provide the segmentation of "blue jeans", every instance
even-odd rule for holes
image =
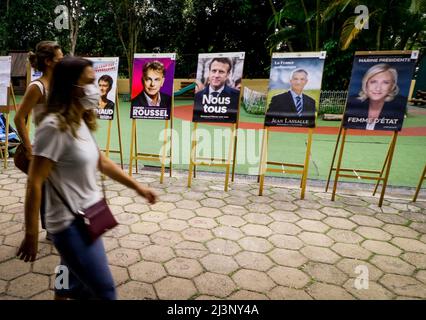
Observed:
[[[68,288],[57,288],[55,284],[55,295],[69,297],[73,299],[91,299],[112,300],[116,300],[116,293],[114,281],[109,267],[104,247],[101,238],[90,244],[86,242],[84,235],[79,224],[75,221],[66,229],[53,235],[53,242],[61,257],[61,264],[69,269]],[[65,275],[57,273],[57,281],[59,276]]]

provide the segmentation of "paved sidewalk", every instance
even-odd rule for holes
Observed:
[[[194,180],[192,190],[186,187],[186,173],[177,173],[175,178],[166,178],[163,185],[159,185],[157,172],[144,171],[134,177],[154,188],[160,196],[160,202],[152,207],[132,191],[110,180],[106,182],[111,207],[121,225],[105,235],[104,241],[120,299],[405,299],[426,298],[426,204],[424,190],[420,195],[421,201],[413,204],[409,200],[412,194],[404,198],[388,196],[382,208],[377,207],[378,198],[370,196],[370,192],[351,190],[339,194],[336,202],[330,202],[330,193],[324,193],[323,188],[308,186],[306,200],[299,200],[299,191],[284,180],[266,180],[264,196],[257,196],[258,186],[254,181],[241,178],[231,185],[229,192],[223,192],[223,175],[202,174]],[[23,206],[26,177],[15,169],[11,162],[8,170],[0,169],[0,299],[49,299],[53,298],[54,270],[59,261],[56,251],[44,238],[44,232],[40,233],[40,252],[37,261],[31,264],[22,262],[14,257],[23,236]],[[355,277],[369,276],[368,289],[355,289],[355,283],[366,284]]]

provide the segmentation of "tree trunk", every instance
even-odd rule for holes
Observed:
[[[303,8],[305,16],[306,23],[307,29],[308,38],[310,49],[311,50],[313,50],[313,42],[311,30],[310,24],[308,20],[308,14],[304,1],[305,0],[301,0],[301,4]]]
[[[320,0],[317,0],[316,13],[316,35],[315,50],[318,51],[319,51],[320,32]]]

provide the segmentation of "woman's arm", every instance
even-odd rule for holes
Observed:
[[[16,114],[14,118],[14,122],[19,135],[25,147],[26,151],[27,158],[31,159],[32,152],[32,148],[28,133],[26,128],[25,121],[26,117],[28,116],[32,109],[37,103],[41,99],[42,95],[40,91],[36,85],[31,85],[26,91],[22,101],[19,109]]]
[[[38,156],[34,156],[33,160],[30,163],[29,173],[27,183],[27,190],[25,200],[25,237],[21,244],[17,254],[18,257],[26,262],[35,260],[37,253],[39,230],[38,224],[38,219],[41,201],[41,190],[43,182],[46,180],[53,166],[54,162],[46,158]]]
[[[157,200],[157,197],[154,192],[138,183],[137,181],[123,172],[113,161],[108,158],[100,151],[100,155],[101,167],[101,172],[116,181],[130,188],[135,190],[138,194],[147,199],[150,204],[154,204]]]

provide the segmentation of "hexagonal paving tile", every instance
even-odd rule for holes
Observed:
[[[177,202],[175,207],[175,204],[167,202],[158,202],[155,204],[150,206],[152,211],[168,212],[172,210],[176,209],[177,204]],[[187,200],[183,200],[181,201],[185,201]],[[188,209],[190,209],[189,207]]]
[[[314,209],[311,209],[301,208],[295,211],[295,213],[300,217],[304,219],[315,220],[321,220],[325,218],[326,216],[319,211]]]
[[[154,233],[159,230],[160,230],[160,228],[157,223],[151,222],[140,222],[138,223],[132,224],[131,227],[132,232],[149,235]]]
[[[244,238],[239,240],[238,242],[245,250],[257,252],[267,252],[271,250],[272,246],[270,242],[264,239],[255,237],[246,237]]]
[[[241,252],[235,256],[235,259],[241,267],[247,269],[251,269],[261,271],[265,271],[269,269],[273,266],[273,263],[269,257],[263,254],[253,252],[243,251],[245,252]]]
[[[380,283],[389,290],[399,295],[411,297],[415,297],[425,299],[426,297],[426,287],[422,283],[415,279],[410,277],[390,274],[386,274],[380,279]]]
[[[358,259],[362,260],[366,260],[370,257],[372,253],[356,244],[336,243],[330,248],[333,250],[343,257],[350,258]]]
[[[183,220],[173,219],[166,219],[168,220],[161,221],[159,224],[161,228],[162,229],[172,231],[181,231],[188,227],[188,223],[187,222]]]
[[[148,299],[150,300],[157,299],[153,286],[149,284],[143,283],[136,281],[131,281],[122,285],[117,288],[117,295],[120,300],[144,300]]]
[[[333,265],[326,264],[314,262],[309,262],[303,267],[303,271],[310,275],[314,280],[337,285],[342,286],[348,278],[348,276]]]
[[[401,259],[396,257],[384,256],[380,255],[376,255],[369,261],[374,265],[386,273],[390,273],[402,275],[412,275],[416,268],[413,266],[405,262]]]
[[[212,218],[202,217],[195,217],[188,221],[188,223],[192,226],[198,228],[208,229],[212,229],[217,226],[217,224]]]
[[[184,209],[176,209],[169,211],[168,214],[170,218],[185,220],[187,220],[195,216],[195,215],[192,210]]]
[[[303,200],[299,200],[293,201],[294,204],[302,208],[311,209],[318,209],[322,207],[322,206],[315,201],[311,200],[306,200],[307,199]]]
[[[222,206],[221,210],[223,213],[232,215],[237,216],[235,215],[242,216],[248,212],[244,207],[236,205],[227,205],[223,207]]]
[[[142,259],[155,262],[159,262],[161,263],[167,261],[171,259],[175,256],[172,249],[168,247],[164,246],[156,245],[150,245],[140,250],[141,255]]]
[[[209,254],[201,259],[200,261],[206,270],[210,271],[211,272],[223,274],[228,274],[233,272],[238,269],[238,264],[230,257],[221,255],[213,254]]]
[[[136,280],[143,282],[149,283],[153,283],[166,276],[166,272],[161,264],[154,262],[147,262],[143,261],[145,262],[140,262],[129,267],[129,273],[131,279]]]
[[[255,224],[259,224],[266,225],[272,222],[274,220],[268,216],[270,215],[259,213],[248,213],[243,217],[247,222]]]
[[[267,226],[275,232],[280,234],[291,235],[297,235],[301,230],[300,228],[292,223],[282,222],[274,222]]]
[[[311,260],[320,262],[329,263],[336,263],[340,258],[339,256],[329,249],[328,248],[309,246],[303,247],[300,251],[304,256]]]
[[[325,232],[330,228],[327,225],[319,221],[303,219],[295,223],[302,229],[308,231],[323,233]]]
[[[210,230],[203,229],[199,228],[190,227],[181,232],[182,235],[184,239],[191,241],[205,242],[213,238],[213,236]]]
[[[127,268],[115,266],[109,266],[109,267],[113,276],[114,281],[116,286],[120,285],[123,283],[127,282],[129,279],[129,275],[127,269]]]
[[[164,265],[169,275],[182,277],[187,278],[192,278],[204,271],[203,270],[199,262],[194,259],[182,258],[178,257],[180,258],[175,258],[169,261]]]
[[[410,239],[398,237],[395,237],[391,242],[400,248],[404,249],[405,251],[421,253],[426,254],[426,244],[420,241],[414,239]]]
[[[355,285],[355,279],[349,279],[343,286],[346,290],[355,296],[359,299],[364,300],[389,300],[394,298],[394,294],[385,288],[381,285],[375,282],[369,281],[368,284],[368,288],[364,289],[364,288],[357,289]]]
[[[30,272],[31,265],[20,260],[16,259],[12,259],[12,260],[7,261],[0,264],[0,279],[7,280],[11,280],[27,273]]]
[[[400,249],[393,245],[386,242],[379,241],[373,240],[367,240],[362,243],[363,247],[369,250],[374,253],[378,254],[394,256],[399,256],[402,252]]]
[[[184,240],[180,234],[176,232],[172,231],[166,231],[162,230],[155,233],[150,236],[152,242],[159,245],[166,246],[173,246]]]
[[[356,244],[359,243],[364,240],[361,236],[354,232],[345,230],[336,229],[332,229],[327,232],[328,236],[333,239],[337,242],[348,243]]]
[[[225,206],[226,204],[227,203],[220,199],[207,198],[200,201],[200,203],[203,207],[220,208]]]
[[[333,228],[337,229],[341,229],[350,230],[354,229],[357,225],[345,218],[333,217],[327,217],[327,218],[323,220],[323,222]]]
[[[125,211],[128,212],[132,213],[139,214],[149,211],[149,206],[144,204],[137,203],[133,203],[133,204],[126,205],[124,208]]]
[[[175,246],[176,254],[178,256],[182,257],[195,259],[199,259],[208,254],[209,252],[203,244],[196,242],[185,241],[181,242]]]
[[[354,259],[344,258],[337,263],[336,266],[351,278],[357,278],[360,274],[360,269],[367,268],[368,272],[369,279],[372,281],[376,281],[384,274],[381,270],[377,268],[373,265],[365,261]]]
[[[237,292],[228,297],[227,300],[267,300],[268,298],[267,296],[258,293],[245,290],[241,290]]]
[[[18,278],[11,281],[8,288],[7,293],[11,295],[24,298],[28,298],[49,288],[49,277],[44,275],[31,273],[22,276]]]
[[[385,224],[383,222],[373,217],[361,215],[355,215],[351,217],[350,216],[350,220],[361,226],[376,227],[381,227]]]
[[[292,236],[275,234],[271,236],[267,239],[276,247],[279,248],[288,249],[292,249],[296,250],[301,248],[304,245],[302,241],[295,236]]]
[[[187,199],[176,202],[176,206],[179,208],[193,210],[201,207],[200,203],[198,201],[192,200],[185,200]]]
[[[268,297],[273,300],[312,300],[312,296],[311,298],[304,290],[290,288],[279,286],[277,286],[268,293]]]
[[[36,260],[33,265],[33,272],[48,275],[54,274],[55,269],[60,263],[60,257],[55,255],[50,255],[37,260]]]
[[[262,272],[257,271],[253,270],[248,270],[242,269],[233,274],[232,278],[238,286],[240,288],[252,291],[262,292],[266,292],[272,289],[275,285],[274,283],[268,275]]]
[[[362,236],[367,239],[378,240],[385,241],[389,241],[392,237],[392,235],[378,228],[361,226],[354,230],[354,231],[361,235]]]
[[[227,204],[240,206],[244,206],[248,204],[249,204],[249,200],[248,200],[245,198],[238,197],[234,196],[231,196],[224,199],[224,200],[226,203]],[[224,202],[221,200],[220,200],[220,201]],[[203,205],[205,205],[204,203]]]
[[[315,299],[320,300],[351,300],[355,298],[345,290],[340,287],[333,285],[321,283],[314,283],[307,288],[307,292]]]
[[[311,245],[322,246],[327,247],[331,246],[334,242],[332,239],[327,236],[326,235],[314,232],[303,232],[296,236],[305,243]]]
[[[297,251],[293,250],[279,249],[276,248],[267,255],[275,262],[280,265],[291,267],[299,267],[306,263],[309,260]]]
[[[330,216],[345,218],[347,218],[351,216],[353,214],[349,212],[342,208],[325,207],[319,210],[325,214],[325,215]]]
[[[120,266],[126,267],[136,263],[136,262],[140,260],[140,256],[137,250],[121,248],[117,248],[119,249],[114,249],[114,250],[107,253],[108,259],[110,264]]]
[[[228,226],[237,227],[243,226],[243,225],[247,223],[245,220],[238,216],[228,215],[223,215],[219,217],[218,216],[217,220],[220,224]]]
[[[113,205],[115,205],[124,206],[128,204],[133,203],[133,202],[132,198],[128,197],[124,197],[119,196],[115,197],[114,197],[110,199],[109,198],[109,203]]]
[[[135,234],[129,234],[119,239],[119,243],[123,248],[136,249],[141,249],[151,244],[151,241],[147,235]]]
[[[5,245],[1,245],[3,246],[0,246],[0,262],[6,261],[15,257],[16,256],[17,250],[15,247]]]
[[[265,237],[269,237],[272,233],[272,232],[268,227],[261,225],[252,224],[248,224],[240,228],[245,234],[250,236]]]
[[[237,288],[231,278],[227,276],[213,273],[207,272],[195,278],[194,281],[200,293],[224,298],[231,294]]]
[[[222,213],[219,209],[215,208],[203,207],[196,210],[195,211],[198,216],[200,216],[210,218],[214,218],[219,216],[223,214]]]
[[[238,228],[227,226],[222,226],[215,228],[213,231],[214,235],[219,238],[222,238],[230,240],[236,240],[241,239],[244,235]]]
[[[294,213],[287,211],[276,210],[271,213],[268,215],[276,221],[287,222],[295,222],[302,219]]]
[[[140,217],[143,223],[144,222],[150,222],[157,223],[163,221],[167,219],[167,213],[156,211],[148,211],[150,212],[143,213]]]
[[[421,269],[426,269],[426,255],[418,253],[408,252],[405,253],[401,255],[402,260],[403,259],[407,262]]]
[[[240,251],[241,251],[241,249],[238,245],[238,244],[233,241],[229,240],[219,239],[215,239],[210,241],[206,244],[208,249],[213,253],[218,254],[229,255],[233,255]]]
[[[276,266],[266,273],[279,285],[287,286],[293,288],[303,288],[311,279],[303,272],[295,268],[291,268],[279,266]]]

